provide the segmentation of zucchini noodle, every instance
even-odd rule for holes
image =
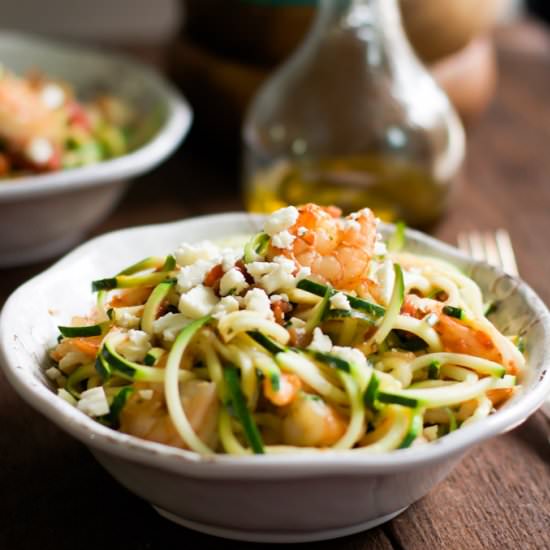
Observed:
[[[455,267],[439,259],[398,251],[395,238],[393,252],[374,254],[376,224],[369,210],[358,211],[344,220],[315,204],[278,210],[266,224],[266,232],[254,235],[244,248],[223,249],[213,243],[183,244],[172,256],[148,258],[91,285],[98,294],[95,309],[85,317],[74,318],[70,326],[62,325],[60,339],[50,354],[54,363],[45,373],[53,383],[73,397],[79,410],[103,423],[131,435],[209,455],[217,453],[236,455],[296,453],[328,450],[335,452],[383,453],[430,442],[491,415],[516,392],[526,364],[515,335],[503,335],[484,315],[483,295],[475,282]],[[289,243],[287,248],[277,248],[273,243]]]

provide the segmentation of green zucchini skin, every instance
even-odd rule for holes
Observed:
[[[261,435],[251,414],[246,404],[245,399],[240,387],[238,372],[234,366],[229,366],[224,369],[224,377],[230,398],[230,405],[243,428],[245,436],[250,446],[255,454],[264,454],[265,451]]]
[[[99,324],[83,326],[57,326],[62,336],[66,338],[99,336],[105,333],[106,329],[110,326],[110,323],[99,323]]]
[[[116,275],[120,276],[124,276],[131,275],[144,271],[148,269],[158,269],[162,267],[166,262],[166,258],[160,257],[148,257],[144,259],[129,266],[121,271]]]
[[[100,352],[96,358],[94,366],[97,373],[99,375],[103,382],[105,382],[109,380],[112,374],[111,368],[108,362],[102,356]]]
[[[160,283],[155,287],[145,304],[141,320],[141,329],[151,336],[153,336],[153,324],[157,317],[160,309],[164,301],[176,283],[174,279],[169,280]]]
[[[395,230],[389,239],[387,247],[389,251],[394,253],[399,252],[405,247],[406,241],[406,224],[402,221],[398,221],[395,225]]]
[[[154,366],[163,355],[167,352],[162,348],[156,347],[149,350],[144,359],[144,364],[147,366]]]
[[[81,393],[77,388],[78,384],[89,378],[95,374],[95,367],[93,363],[89,363],[91,364],[82,365],[74,370],[67,379],[66,388],[69,393],[76,399],[80,399]]]
[[[416,410],[413,414],[411,420],[408,430],[404,438],[399,447],[400,449],[404,449],[410,447],[417,437],[421,435],[423,431],[423,412],[420,410]]]
[[[443,307],[443,313],[448,316],[453,317],[460,320],[464,320],[465,316],[464,311],[460,308],[447,305]]]
[[[428,379],[438,379],[440,375],[440,371],[441,365],[438,361],[432,361],[428,367],[428,373],[427,371]]]
[[[302,350],[307,354],[311,356],[315,359],[335,369],[340,370],[349,374],[352,370],[349,362],[334,355],[329,353],[325,353],[317,351],[307,350]]]
[[[128,288],[133,288],[141,286],[154,286],[164,281],[168,281],[173,280],[169,272],[156,272],[143,275],[122,275],[111,278],[92,281],[92,291],[95,292],[103,290],[108,290]]]
[[[267,233],[261,232],[252,237],[246,244],[244,248],[244,255],[243,259],[245,264],[250,263],[256,260],[257,256],[265,254],[269,245],[271,239]]]
[[[378,389],[380,385],[380,380],[378,376],[373,372],[370,379],[366,389],[364,393],[364,402],[367,407],[374,412],[378,411],[380,407],[379,407],[377,403]]]
[[[256,342],[263,347],[268,351],[274,355],[283,352],[287,351],[287,349],[276,342],[262,333],[258,331],[248,331],[247,334]]]
[[[378,391],[377,396],[377,400],[381,403],[390,404],[394,404],[403,406],[411,408],[416,408],[424,404],[418,399],[404,395],[390,392]]]
[[[305,327],[306,332],[310,334],[321,324],[330,308],[330,301],[331,293],[329,288],[327,287],[323,296],[323,298],[313,309],[311,316],[308,320]]]
[[[161,268],[160,271],[165,272],[169,272],[173,271],[176,267],[177,263],[175,257],[172,255],[167,255],[165,259],[164,263]]]
[[[107,339],[100,350],[99,354],[99,358],[103,365],[107,365],[110,370],[111,374],[115,374],[129,381],[160,382],[164,381],[164,369],[160,369],[150,366],[142,365],[128,360],[121,356],[114,348],[111,342]]]
[[[109,413],[105,415],[104,419],[112,428],[116,429],[120,429],[120,415],[130,396],[134,393],[135,389],[131,386],[125,386],[116,394],[111,404]]]
[[[344,293],[351,307],[364,312],[375,318],[383,317],[385,310],[383,307],[363,299]],[[331,298],[331,296],[338,292],[329,286],[318,283],[309,279],[302,279],[297,284],[297,288],[309,292],[323,298],[328,289]]]

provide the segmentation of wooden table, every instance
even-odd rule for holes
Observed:
[[[81,444],[71,439],[23,403],[0,374],[0,548],[4,550],[90,549],[111,548],[136,550],[197,547],[242,548],[254,545],[224,541],[185,530],[161,518],[146,504],[114,482]],[[453,209],[435,232],[436,236],[454,243],[458,229],[508,227],[517,249],[520,271],[546,302],[550,302],[550,36],[531,24],[520,24],[498,32],[497,39],[501,78],[496,100],[479,124],[471,130],[465,182]],[[371,531],[335,541],[309,545],[316,548],[373,549],[550,549],[550,447],[546,420],[538,413],[513,432],[485,443],[473,450],[448,479],[394,520]],[[213,165],[211,156],[187,146],[167,164],[138,181],[114,213],[97,229],[96,233],[137,224],[167,221],[195,215],[241,208],[235,166]],[[46,265],[0,271],[0,305],[15,287]]]

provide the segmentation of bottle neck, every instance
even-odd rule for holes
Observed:
[[[348,42],[349,47],[346,55],[354,57],[357,62],[373,70],[381,69],[394,73],[405,73],[414,66],[415,71],[418,63],[404,31],[398,0],[320,0],[318,14],[311,32],[306,42],[312,51],[320,43]]]
[[[401,28],[401,18],[397,0],[321,0],[319,6],[318,22],[324,25],[337,25],[344,28],[351,28],[374,27],[385,29],[389,29],[393,27]]]

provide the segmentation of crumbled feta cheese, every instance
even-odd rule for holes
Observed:
[[[153,322],[153,332],[167,342],[174,341],[180,331],[193,320],[180,313],[176,314],[170,312],[163,316]]]
[[[349,347],[334,346],[330,352],[344,360],[354,364],[360,367],[367,367],[367,362],[366,358],[362,352],[355,348]]]
[[[140,330],[130,329],[127,334],[127,339],[123,340],[118,346],[117,351],[130,361],[141,362],[151,347],[150,339],[148,334]]]
[[[270,296],[270,301],[271,303],[275,303],[280,301],[289,302],[289,300],[288,295],[283,293],[284,294],[274,294]]]
[[[301,226],[297,228],[297,234],[300,238],[301,237],[308,233],[308,229],[306,227],[302,226]]]
[[[103,387],[99,386],[85,391],[81,394],[81,398],[77,404],[77,408],[89,416],[96,417],[109,413],[109,406],[105,392]]]
[[[224,274],[220,281],[220,294],[224,296],[228,294],[233,293],[239,294],[249,286],[244,276],[240,270],[236,268],[232,268]]]
[[[379,256],[385,256],[387,253],[387,247],[385,243],[381,241],[376,241],[374,247],[374,255]]]
[[[141,306],[138,308],[131,307],[125,308],[119,308],[116,312],[116,324],[124,328],[131,329],[139,328],[140,323],[140,317],[134,314],[137,311],[142,310]]]
[[[374,273],[373,276],[374,280],[379,284],[381,291],[381,296],[383,300],[383,305],[388,305],[390,301],[395,280],[395,276],[392,261],[388,259],[381,263]]]
[[[211,260],[198,259],[195,263],[186,266],[181,269],[177,279],[177,287],[180,292],[184,292],[202,283],[206,275],[212,268],[216,262]]]
[[[130,342],[138,346],[144,347],[150,344],[149,339],[149,335],[143,331],[132,329],[128,331],[127,335]]]
[[[326,353],[330,352],[332,348],[332,342],[329,336],[324,334],[320,328],[316,327],[313,332],[313,338],[311,342],[308,347],[308,349],[321,352]]]
[[[289,206],[278,210],[269,216],[264,225],[264,231],[271,237],[287,229],[296,223],[299,214],[297,209],[293,206]]]
[[[303,320],[297,317],[291,317],[289,321],[289,327],[291,327],[297,329],[302,329],[306,327],[306,322]]]
[[[336,292],[330,299],[330,305],[331,309],[347,310],[347,311],[351,309],[348,299],[343,292]]]
[[[142,389],[137,391],[141,399],[148,400],[152,399],[154,393],[152,389]]]
[[[311,268],[309,267],[300,267],[296,275],[295,276],[295,281],[296,283],[305,278],[309,277],[311,274]]]
[[[218,302],[218,298],[215,294],[212,288],[201,285],[199,285],[182,294],[180,298],[178,308],[181,313],[192,319],[198,319],[209,314]]]
[[[212,311],[212,315],[214,318],[219,320],[223,317],[228,314],[239,310],[239,301],[235,297],[231,296],[226,296],[221,299]]]
[[[221,262],[223,271],[226,272],[233,268],[235,264],[242,256],[242,252],[238,250],[232,249],[226,249],[222,251],[222,257]]]
[[[221,255],[218,247],[210,241],[203,241],[196,244],[182,243],[175,252],[175,256],[177,263],[181,266],[188,266],[193,264],[199,260],[215,260]]]
[[[57,395],[62,399],[74,406],[78,403],[77,402],[75,398],[66,390],[60,387],[57,391]]]
[[[55,381],[61,376],[63,376],[60,370],[55,367],[49,367],[45,372],[46,375],[50,380]]]
[[[262,316],[270,320],[274,319],[269,298],[265,291],[259,288],[254,288],[249,290],[245,296],[245,306],[247,310],[257,312]]]
[[[254,278],[255,282],[259,283],[261,280],[261,278],[270,273],[275,267],[272,263],[268,262],[263,262],[258,261],[252,262],[246,265],[247,272]]]
[[[265,289],[269,295],[278,290],[292,288],[295,286],[295,277],[292,275],[296,268],[295,262],[283,256],[276,256],[272,262],[253,262],[247,265],[247,271],[254,279],[256,283]]]
[[[43,165],[48,163],[54,154],[54,147],[48,139],[40,137],[36,137],[29,142],[25,149],[25,156],[33,163],[39,165]]]
[[[291,249],[294,241],[296,237],[289,232],[290,231],[285,230],[274,235],[271,240],[271,243],[274,247],[282,249]]]
[[[53,110],[57,109],[62,106],[65,100],[65,93],[63,89],[58,85],[54,83],[48,83],[42,88],[40,96],[42,101],[49,109]]]

